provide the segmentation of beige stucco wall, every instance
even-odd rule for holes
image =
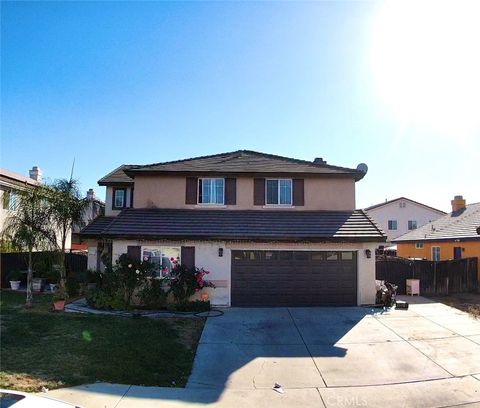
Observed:
[[[230,294],[231,288],[231,250],[304,250],[339,251],[344,250],[357,252],[358,279],[357,284],[357,304],[372,304],[375,300],[375,261],[374,257],[375,243],[343,243],[339,244],[317,243],[308,244],[298,243],[250,243],[182,241],[148,241],[126,240],[115,240],[113,244],[113,262],[122,254],[126,253],[128,245],[177,247],[184,246],[196,246],[195,252],[196,266],[205,268],[211,272],[208,276],[218,287],[214,289],[206,289],[213,305],[222,306],[230,306],[231,298]],[[89,245],[88,267],[94,269],[96,265],[96,243],[92,241]],[[365,254],[365,249],[370,249],[373,257],[367,258]],[[218,256],[218,248],[224,248],[223,257]]]
[[[135,176],[134,208],[198,208],[203,207],[196,205],[185,205],[186,178],[182,176]],[[304,187],[305,206],[292,207],[292,210],[355,210],[355,183],[353,179],[347,178],[322,178],[305,178]],[[252,177],[237,177],[237,204],[233,206],[226,206],[214,207],[235,210],[261,209],[269,207],[253,206],[253,190],[254,182]],[[106,207],[111,209],[112,190],[107,187],[107,198]],[[203,208],[213,208],[209,204]]]
[[[120,186],[116,187],[114,186],[107,186],[106,190],[105,211],[105,216],[114,216],[118,215],[121,211],[122,210],[113,210],[112,208],[113,196],[113,190],[116,188],[126,188],[126,208],[129,208],[131,205],[131,188],[129,187]]]

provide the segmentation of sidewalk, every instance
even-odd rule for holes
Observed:
[[[46,395],[51,397],[80,405],[84,408],[148,408],[153,407],[190,408],[202,406],[214,408],[233,408],[246,407],[271,408],[304,407],[308,408],[361,407],[377,408],[392,407],[417,407],[428,408],[453,407],[480,408],[480,376],[467,376],[460,378],[454,378],[422,382],[379,386],[356,387],[287,389],[283,395],[271,389],[243,390],[224,389],[218,398],[218,391],[209,389],[145,387],[99,383],[50,391]]]

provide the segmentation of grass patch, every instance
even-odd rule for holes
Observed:
[[[42,386],[51,389],[100,381],[115,383],[156,386],[184,386],[189,376],[199,338],[203,329],[204,319],[155,319],[144,317],[120,317],[51,312],[51,295],[34,295],[34,308],[28,309],[24,308],[25,294],[1,291],[1,305],[0,387],[25,391],[39,391]]]

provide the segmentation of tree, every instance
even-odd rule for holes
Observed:
[[[59,251],[60,271],[59,290],[61,294],[66,294],[66,279],[65,256],[66,241],[69,233],[74,225],[83,226],[84,223],[83,218],[84,212],[88,205],[88,201],[81,198],[80,190],[78,181],[73,179],[61,179],[55,181],[51,187],[49,202],[52,222],[57,236],[57,244]]]
[[[55,246],[55,235],[51,227],[51,216],[48,198],[50,194],[49,188],[42,186],[38,186],[22,190],[17,193],[15,208],[10,213],[7,217],[2,234],[2,240],[9,242],[11,246],[15,249],[28,252],[28,265],[26,306],[32,306],[32,281],[33,275],[32,262],[32,254],[33,250],[47,249]]]

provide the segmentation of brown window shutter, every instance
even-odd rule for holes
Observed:
[[[228,205],[236,205],[236,178],[225,178],[225,204]]]
[[[293,191],[293,205],[296,206],[304,206],[304,179],[293,179],[292,185]]]
[[[186,191],[185,204],[197,204],[197,189],[198,179],[195,177],[187,177],[186,180]]]
[[[254,205],[265,205],[265,179],[263,178],[255,178],[254,181]]]
[[[182,246],[181,249],[181,264],[187,266],[188,268],[192,268],[195,267],[195,247],[190,247]]]
[[[130,258],[140,260],[141,258],[141,246],[127,246],[127,254]]]

